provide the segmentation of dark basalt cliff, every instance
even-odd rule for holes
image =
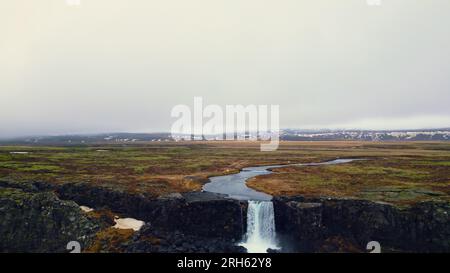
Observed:
[[[99,224],[85,216],[75,202],[69,201],[61,201],[54,193],[48,192],[38,193],[28,192],[15,188],[0,188],[0,252],[67,252],[66,247],[68,242],[73,241],[78,241],[82,247],[90,244],[97,230],[99,230]]]
[[[233,239],[229,239],[218,236],[214,237],[207,237],[196,235],[189,233],[184,233],[177,231],[170,231],[155,229],[149,222],[138,232],[134,236],[131,241],[126,244],[125,252],[140,253],[150,253],[154,252],[163,253],[245,253],[246,249],[237,245],[237,241]]]
[[[84,184],[67,184],[53,188],[62,199],[73,200],[78,203],[95,208],[106,207],[115,212],[120,213],[151,223],[154,228],[167,231],[178,231],[183,233],[207,237],[214,237],[238,240],[242,237],[244,224],[243,209],[243,205],[239,201],[228,199],[221,195],[203,192],[194,192],[181,194],[177,193],[157,198],[154,198],[140,194],[134,194],[97,187],[91,187]]]
[[[123,247],[123,251],[144,252],[241,252],[242,248],[235,246],[237,241],[241,239],[245,228],[245,204],[238,201],[225,198],[220,195],[201,192],[196,192],[181,194],[177,193],[157,198],[98,187],[92,187],[85,184],[73,184],[55,185],[37,182],[28,184],[17,183],[8,181],[0,181],[0,188],[3,192],[0,205],[0,218],[2,226],[0,251],[43,252],[64,252],[67,242],[74,240],[82,242],[87,245],[103,223],[96,223],[93,219],[89,219],[80,209],[78,205],[84,205],[97,209],[107,209],[123,215],[145,221],[146,225],[134,238]],[[6,190],[20,193],[24,196],[18,201],[16,195],[6,194]],[[150,240],[143,240],[150,237],[157,239],[155,244],[149,244]],[[23,236],[29,228],[29,235]],[[21,229],[15,230],[18,225]],[[14,206],[19,201],[20,205]]]
[[[275,198],[274,202],[277,233],[286,241],[290,242],[289,246],[291,251],[366,251],[366,246],[369,241],[378,241],[384,250],[393,251],[436,252],[450,252],[450,205],[446,203],[423,202],[408,208],[399,208],[388,204],[371,202],[362,200],[338,199],[308,199],[301,197]]]
[[[9,181],[0,181],[0,252],[67,252],[66,245],[68,241],[79,241],[83,246],[89,246],[98,231],[105,228],[105,224],[81,211],[78,205],[84,205],[98,209],[107,209],[115,213],[145,221],[146,225],[120,246],[120,251],[129,252],[242,252],[244,248],[235,246],[245,233],[247,204],[244,202],[228,199],[220,195],[202,192],[178,193],[158,198],[83,184],[54,185],[43,183],[16,183]],[[408,208],[399,208],[392,205],[361,200],[291,197],[276,197],[274,203],[276,228],[283,247],[282,252],[349,252],[367,252],[366,245],[369,241],[379,241],[383,251],[450,252],[450,224],[449,219],[450,207],[449,203],[420,203]]]

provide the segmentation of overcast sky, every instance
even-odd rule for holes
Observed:
[[[169,114],[175,104],[192,105],[194,96],[202,96],[206,104],[280,104],[281,127],[310,128],[403,128],[450,127],[450,0],[382,0],[381,6],[369,6],[366,0],[159,0],[82,0],[79,6],[68,6],[65,0],[1,0],[0,5],[0,137],[37,134],[89,133],[119,131],[147,132],[168,131],[174,120]]]

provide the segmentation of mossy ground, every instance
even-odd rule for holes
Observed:
[[[32,194],[25,192],[24,191],[20,189],[8,188],[0,188],[0,199],[4,198],[12,201],[19,206],[20,206],[27,200],[31,199],[32,195]]]
[[[358,198],[391,203],[399,205],[407,205],[421,201],[445,201],[450,202],[450,170],[447,157],[419,157],[392,156],[361,160],[339,165],[332,165],[288,167],[274,170],[274,174],[254,178],[248,182],[248,186],[276,195],[301,195],[314,197],[321,196]]]
[[[89,253],[110,252],[115,253],[123,252],[124,250],[123,244],[127,242],[131,239],[135,232],[131,229],[119,229],[111,227],[102,230],[97,233],[92,244],[88,248],[83,251]]]
[[[131,145],[121,145],[61,146],[0,146],[0,178],[21,182],[36,181],[45,181],[55,183],[83,182],[120,189],[132,192],[145,192],[156,196],[174,192],[183,192],[201,189],[205,179],[210,176],[233,173],[246,166],[311,162],[323,161],[338,158],[361,158],[368,159],[341,165],[308,167],[288,167],[277,170],[276,174],[256,178],[249,181],[248,185],[256,189],[276,195],[344,196],[403,204],[425,200],[442,200],[449,201],[450,185],[450,142],[358,142],[354,141],[338,142],[283,142],[277,152],[260,152],[258,142],[199,142],[167,143],[142,143]],[[25,151],[29,154],[10,154],[18,151]],[[185,179],[186,176],[194,176],[201,179]]]

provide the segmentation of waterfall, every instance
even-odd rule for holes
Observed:
[[[247,220],[247,231],[244,240],[240,245],[245,247],[249,253],[266,253],[268,248],[274,249],[278,249],[276,240],[274,212],[273,203],[270,201],[248,201]]]

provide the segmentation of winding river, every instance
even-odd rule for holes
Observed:
[[[243,168],[239,173],[221,176],[218,176],[209,178],[210,182],[203,186],[203,190],[209,192],[224,194],[228,195],[230,198],[240,200],[269,201],[272,199],[272,195],[257,191],[246,186],[246,181],[251,178],[262,175],[266,175],[272,173],[271,169],[292,166],[306,166],[329,165],[348,163],[356,159],[335,159],[335,160],[318,163],[305,163],[282,165],[275,165],[252,167]]]
[[[276,165],[249,167],[242,169],[239,173],[221,176],[211,177],[209,182],[203,186],[203,190],[209,192],[224,194],[233,199],[248,201],[247,218],[247,230],[243,241],[239,244],[245,247],[249,253],[263,253],[270,249],[280,249],[277,241],[275,229],[275,220],[273,204],[271,195],[257,191],[246,186],[246,181],[251,178],[262,175],[266,175],[272,173],[271,169],[289,166],[306,166],[329,165],[348,163],[356,159],[335,159],[335,160],[317,163],[306,163],[282,165]]]

